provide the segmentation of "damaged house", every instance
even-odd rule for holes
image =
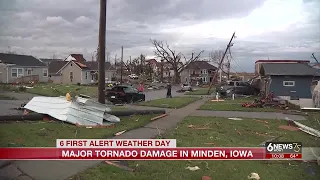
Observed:
[[[96,61],[86,61],[82,54],[71,54],[63,61],[54,61],[49,64],[49,76],[50,80],[54,83],[69,84],[93,84],[98,82],[98,62]],[[116,71],[114,67],[112,67],[110,62],[105,62],[105,77],[103,78],[110,80],[116,75]]]
[[[261,65],[259,73],[261,77],[261,90],[267,94],[273,92],[275,96],[281,97],[284,99],[312,98],[312,93],[311,86],[313,80],[319,80],[320,76],[316,69],[313,68],[306,63],[267,63]]]

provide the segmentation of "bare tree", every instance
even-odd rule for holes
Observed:
[[[210,61],[216,64],[217,65],[219,65],[220,62],[222,57],[223,57],[224,52],[222,51],[224,50],[217,50],[213,51],[209,53],[209,57]]]
[[[187,65],[194,61],[198,60],[203,52],[204,51],[200,51],[196,56],[195,53],[192,53],[192,55],[188,60],[181,52],[177,52],[170,47],[166,42],[164,46],[163,41],[159,41],[155,39],[154,38],[151,42],[155,48],[155,52],[154,50],[155,55],[171,65],[172,68],[174,72],[174,82],[176,83],[180,83],[180,75]],[[184,59],[184,63],[183,61]]]

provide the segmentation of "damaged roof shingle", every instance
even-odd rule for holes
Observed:
[[[317,70],[311,67],[307,64],[303,63],[265,63],[267,64],[262,64],[261,69],[261,70],[262,75],[281,75],[302,76],[318,76],[317,71]]]

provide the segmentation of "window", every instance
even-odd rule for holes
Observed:
[[[283,86],[285,86],[290,87],[295,86],[295,81],[283,81]]]
[[[72,82],[73,79],[73,72],[69,72],[69,77]]]
[[[48,77],[48,69],[43,69],[43,77]]]
[[[235,82],[231,81],[227,84],[230,86],[234,86],[234,83]]]
[[[85,72],[85,79],[88,79],[88,72]]]
[[[208,71],[205,69],[204,68],[201,72],[201,74],[208,74]]]
[[[32,75],[32,69],[27,69],[27,75]]]
[[[14,77],[20,77],[24,75],[23,73],[23,69],[21,68],[14,68],[12,69],[11,70],[11,76]]]
[[[207,82],[207,77],[204,77],[204,82]]]
[[[200,73],[203,74],[203,71],[201,69]]]
[[[138,90],[135,88],[129,87],[125,87],[124,90],[125,93],[138,93]]]

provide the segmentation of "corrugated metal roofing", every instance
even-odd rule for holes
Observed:
[[[24,108],[42,114],[46,114],[56,119],[78,125],[86,126],[107,125],[120,122],[120,119],[117,117],[106,113],[111,109],[104,105],[88,99],[79,97],[72,101],[67,101],[65,97],[44,97],[38,96],[40,97],[35,97],[30,101],[26,104]]]
[[[264,75],[282,75],[301,76],[313,76],[318,75],[316,69],[311,67],[307,64],[303,63],[265,63],[267,64],[262,64],[261,70],[263,70],[260,72],[264,72]]]

